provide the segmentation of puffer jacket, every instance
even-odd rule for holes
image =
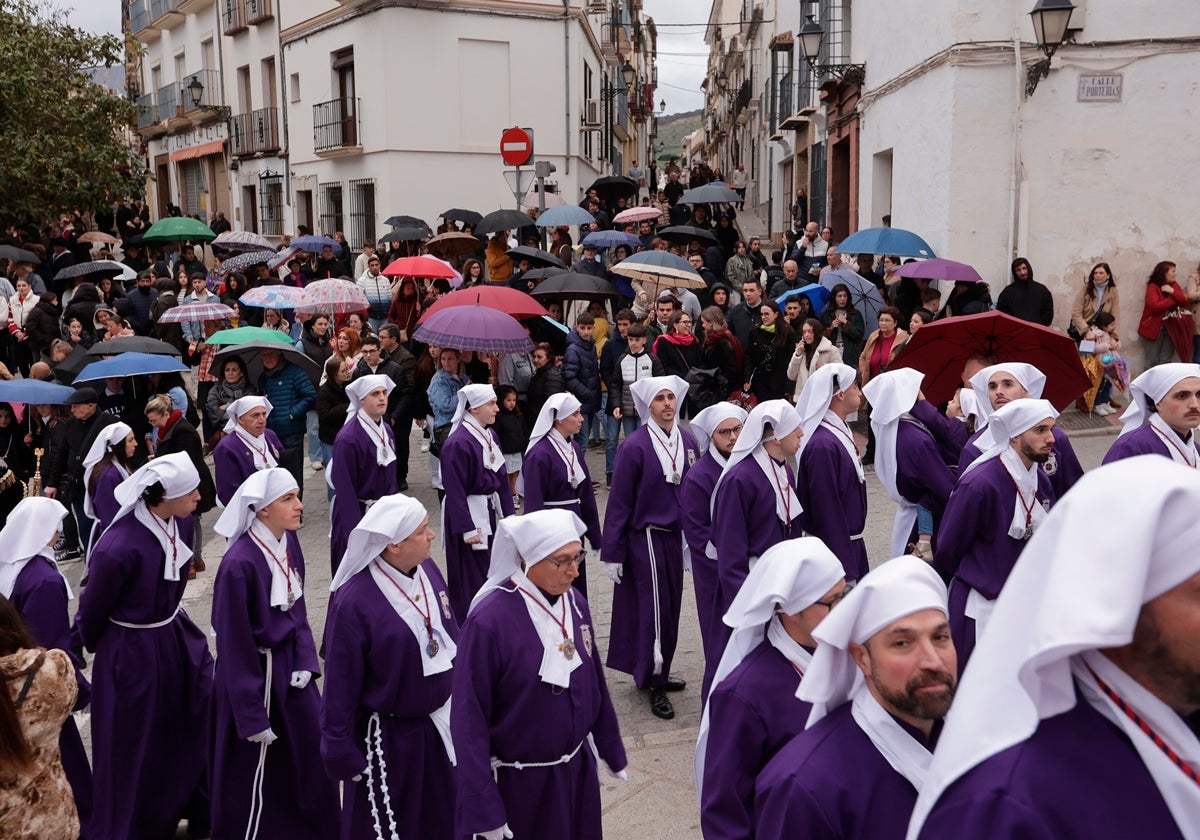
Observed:
[[[568,342],[562,363],[563,382],[567,390],[580,401],[582,411],[585,415],[594,413],[600,409],[601,401],[601,388],[599,370],[599,360],[594,340],[581,338],[577,332],[572,332],[568,337]]]
[[[268,416],[267,425],[286,443],[285,437],[305,434],[306,428],[306,412],[315,405],[316,388],[303,369],[281,358],[280,365],[271,371],[264,371],[258,382],[258,393],[268,398],[272,405],[272,410]]]

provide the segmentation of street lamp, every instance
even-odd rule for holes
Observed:
[[[662,99],[659,104],[660,112],[665,112],[667,106],[666,99]]]
[[[198,75],[193,75],[185,89],[189,96],[194,108],[200,108],[203,100],[205,88],[203,82],[199,79]],[[216,112],[221,117],[227,119],[230,115],[230,109],[224,106],[206,105],[202,106],[208,110]]]
[[[627,59],[622,65],[620,75],[624,86],[619,86],[608,81],[606,73],[602,79],[601,96],[605,109],[605,121],[604,146],[607,151],[605,157],[611,161],[612,138],[614,114],[613,102],[619,94],[629,94],[636,77],[636,71]]]
[[[1035,63],[1029,68],[1027,76],[1026,95],[1031,97],[1039,82],[1048,76],[1052,57],[1065,40],[1071,17],[1075,7],[1069,0],[1037,0],[1030,14],[1037,43],[1046,57]]]
[[[842,76],[848,84],[862,84],[865,79],[865,64],[843,63],[820,63],[820,50],[826,33],[822,26],[814,20],[814,15],[808,14],[806,22],[801,27],[798,34],[802,54],[817,78],[829,75]]]

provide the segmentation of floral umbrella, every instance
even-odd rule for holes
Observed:
[[[370,307],[365,294],[354,282],[335,278],[315,281],[304,287],[301,301],[296,308],[296,312],[304,314],[321,314],[330,315],[364,311]]]

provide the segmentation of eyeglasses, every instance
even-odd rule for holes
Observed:
[[[550,563],[560,569],[564,566],[573,564],[577,568],[583,563],[586,558],[586,551],[581,551],[576,555],[566,560],[557,560],[552,557],[545,558],[545,561]]]
[[[727,429],[720,429],[714,430],[713,434],[726,438],[728,438],[740,433],[743,429],[743,425],[740,424]]]
[[[813,603],[825,607],[830,611],[838,604],[843,601],[846,596],[851,592],[854,587],[854,583],[847,583],[843,591],[839,594],[834,596],[827,601],[818,600]]]

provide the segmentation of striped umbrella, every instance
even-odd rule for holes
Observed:
[[[301,301],[296,307],[297,312],[304,314],[321,314],[330,315],[364,311],[369,308],[369,302],[364,292],[353,281],[334,278],[316,281],[309,284],[303,289]]]
[[[293,309],[303,301],[303,290],[292,286],[272,284],[256,287],[248,291],[239,298],[239,302],[243,305],[262,308],[287,309]]]
[[[493,354],[514,353],[530,353],[533,349],[533,343],[521,323],[510,315],[480,304],[451,307],[433,314],[413,332],[415,340],[439,347]]]
[[[159,317],[158,323],[180,323],[224,320],[235,317],[236,313],[228,306],[220,303],[208,302],[189,302],[171,308]]]

